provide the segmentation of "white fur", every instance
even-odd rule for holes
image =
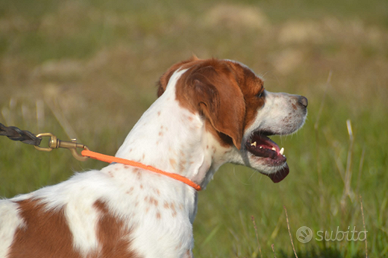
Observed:
[[[13,237],[15,232],[18,227],[23,227],[24,224],[17,211],[18,205],[8,200],[0,200],[0,257],[6,257],[7,251],[12,243]]]

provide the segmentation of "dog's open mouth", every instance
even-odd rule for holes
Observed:
[[[258,132],[253,133],[246,143],[246,148],[249,152],[258,157],[264,158],[268,166],[275,167],[282,167],[277,171],[266,175],[270,177],[273,182],[276,183],[281,181],[287,176],[289,172],[289,168],[286,162],[286,158],[284,154],[284,148],[280,149],[278,145],[268,137],[272,133],[258,131]]]

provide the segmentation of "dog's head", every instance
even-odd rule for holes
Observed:
[[[264,89],[264,81],[249,68],[241,63],[229,60],[223,60],[211,59],[203,60],[193,57],[192,59],[173,65],[159,80],[158,96],[162,95],[165,90],[172,75],[177,71],[186,70],[178,80],[176,90],[176,98],[181,106],[193,112],[198,112],[206,122],[206,129],[223,147],[228,149],[228,161],[239,164],[249,166],[270,177],[273,182],[279,182],[287,176],[289,170],[283,148],[281,148],[268,137],[272,135],[286,135],[296,132],[304,123],[307,113],[307,99],[302,96],[280,93],[272,93]]]

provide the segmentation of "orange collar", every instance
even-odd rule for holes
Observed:
[[[84,156],[88,157],[105,162],[110,163],[115,162],[140,168],[164,175],[174,179],[182,182],[192,187],[196,190],[199,191],[201,190],[201,186],[197,184],[185,177],[178,174],[166,172],[158,169],[154,167],[133,161],[102,154],[90,151],[91,150],[85,149],[80,153]]]

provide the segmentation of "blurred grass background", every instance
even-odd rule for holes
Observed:
[[[76,138],[93,150],[108,154],[114,154],[138,118],[156,98],[156,82],[169,66],[194,54],[201,58],[217,57],[242,61],[266,79],[266,89],[305,95],[309,100],[309,115],[305,127],[294,136],[272,138],[285,148],[291,173],[281,184],[274,184],[267,178],[251,170],[233,165],[224,165],[204,192],[199,193],[199,209],[194,228],[195,246],[194,253],[196,257],[260,257],[260,250],[264,257],[294,257],[283,207],[287,209],[293,241],[299,257],[366,257],[386,257],[388,253],[388,213],[387,209],[388,187],[387,163],[388,159],[387,119],[388,103],[388,1],[374,0],[313,1],[309,0],[239,1],[118,0],[112,1],[70,0],[54,1],[7,0],[0,3],[0,123],[12,125],[35,132],[52,132],[62,139]],[[33,147],[11,141],[2,136],[0,140],[0,196],[10,197],[65,180],[75,172],[101,167],[105,165],[98,161],[77,162],[66,149],[47,153],[35,151]],[[314,239],[306,244],[299,243],[294,236],[300,226],[309,226],[316,236],[316,231],[356,230],[363,231],[360,197],[362,197],[367,235],[367,249],[362,241],[318,241]],[[353,140],[349,136],[346,123],[349,119],[353,130]],[[257,239],[251,217],[255,218],[258,235]]]

